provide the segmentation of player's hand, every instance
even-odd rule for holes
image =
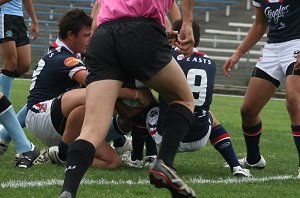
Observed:
[[[179,36],[178,31],[171,30],[166,32],[168,40],[169,45],[173,46],[175,43],[176,40],[177,42],[178,36]]]
[[[175,46],[179,48],[180,50],[178,51],[186,56],[186,57],[192,55],[195,42],[193,33],[192,26],[191,24],[183,23],[180,31],[179,36],[176,42],[175,41]]]
[[[229,78],[231,75],[231,70],[234,65],[238,62],[242,54],[241,52],[237,50],[230,58],[226,60],[223,66],[223,72],[225,76]]]
[[[30,37],[33,41],[34,40],[38,37],[39,31],[39,27],[37,22],[32,22],[31,26],[31,30]]]
[[[300,70],[300,53],[299,53],[296,60],[294,67],[295,70]]]
[[[129,107],[123,103],[122,103],[120,99],[118,99],[115,104],[115,109],[119,115],[125,119],[130,120],[134,117],[138,115],[143,109],[141,108],[135,108]]]
[[[151,91],[148,89],[140,89],[136,90],[137,92],[137,99],[139,102],[139,108],[143,108],[141,109],[148,107],[151,102],[152,102],[153,98]]]

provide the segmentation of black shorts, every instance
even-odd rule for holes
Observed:
[[[56,131],[61,135],[63,135],[65,128],[67,118],[63,116],[61,105],[61,101],[63,94],[61,94],[61,95],[55,98],[52,103],[51,112],[51,117],[52,123]]]
[[[255,77],[260,78],[266,80],[270,82],[277,88],[279,87],[280,83],[281,82],[272,77],[264,71],[257,67],[255,67],[252,74],[252,77]]]
[[[88,70],[87,82],[88,84],[95,81],[108,79],[126,81],[131,78],[135,78],[141,81],[145,81],[148,80],[169,63],[172,59],[171,52],[171,47],[168,43],[165,28],[152,19],[144,18],[125,18],[104,23],[99,25],[92,37],[86,55],[86,66]]]
[[[24,21],[23,17],[21,16],[1,14],[0,17],[0,44],[9,41],[15,41],[17,47],[29,44],[29,38],[27,32],[27,28]]]

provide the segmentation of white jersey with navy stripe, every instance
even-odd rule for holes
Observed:
[[[22,1],[23,0],[12,0],[8,2],[1,5],[0,6],[0,14],[6,14],[10,15],[23,16]]]

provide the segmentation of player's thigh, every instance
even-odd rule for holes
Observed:
[[[286,101],[287,109],[288,111],[293,125],[299,125],[300,123],[300,85],[300,75],[288,75],[286,81]],[[300,71],[295,71],[298,72]]]
[[[287,75],[286,84],[286,95],[287,99],[290,97],[299,96],[300,94],[300,75],[289,75],[288,77]],[[300,97],[298,97],[299,99],[300,101]]]
[[[7,41],[0,44],[0,49],[2,60],[4,64],[4,69],[6,69],[10,71],[14,71],[17,65],[17,60],[18,56],[16,46],[15,41]]]
[[[244,99],[244,101],[241,108],[242,113],[244,113],[254,115],[258,115],[261,110],[274,94],[276,89],[276,86],[271,82],[267,80],[260,78],[255,77],[251,77]]]
[[[99,81],[96,81],[89,84],[86,89],[86,111],[83,125],[81,133],[78,139],[84,139],[92,143],[96,147],[105,139],[111,120],[114,109],[115,102],[118,96],[120,89],[122,85],[122,82],[117,80],[103,80]]]
[[[62,95],[61,102],[61,108],[62,112],[65,117],[69,117],[68,116],[72,110],[79,106],[84,105],[85,103],[86,89],[84,88],[80,88],[82,89],[74,89],[66,92]]]
[[[149,81],[145,81],[144,83],[148,85],[150,87],[156,90],[168,103],[172,103],[176,102],[184,104],[190,108],[192,109],[193,107],[193,98],[192,93],[190,87],[189,87],[185,76],[182,70],[176,61],[172,58],[171,62],[152,77]]]
[[[286,72],[286,85],[285,87],[286,91],[286,95],[287,103],[290,99],[291,101],[291,102],[295,100],[297,101],[300,100],[300,96],[299,98],[300,92],[300,85],[299,87],[300,81],[300,70],[295,70],[294,67],[295,62],[293,62],[287,67]]]
[[[17,47],[17,57],[18,55],[17,62],[17,71],[19,74],[23,74],[29,71],[31,63],[31,49],[30,44],[25,44],[27,45],[24,45]]]

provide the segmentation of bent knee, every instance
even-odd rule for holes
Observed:
[[[242,119],[245,119],[254,118],[258,116],[259,112],[255,111],[255,108],[253,107],[243,105],[240,109],[240,111]]]
[[[16,69],[16,73],[20,75],[22,75],[28,72],[30,68],[30,65],[22,65],[21,68],[18,64],[18,67]]]
[[[299,96],[294,96],[296,95],[290,96],[287,95],[286,98],[286,102],[287,110],[290,112],[299,112],[300,108],[300,100]]]
[[[116,157],[118,158],[114,158],[112,161],[111,159],[108,169],[113,169],[117,168],[121,166],[122,162],[120,157]]]
[[[177,103],[182,105],[186,107],[192,111],[193,112],[194,112],[195,104],[193,99],[191,100],[176,100],[170,103],[170,104]]]
[[[106,161],[94,159],[92,166],[95,168],[108,169],[115,169],[119,167],[120,167],[122,162],[120,157],[112,157],[106,160]]]

